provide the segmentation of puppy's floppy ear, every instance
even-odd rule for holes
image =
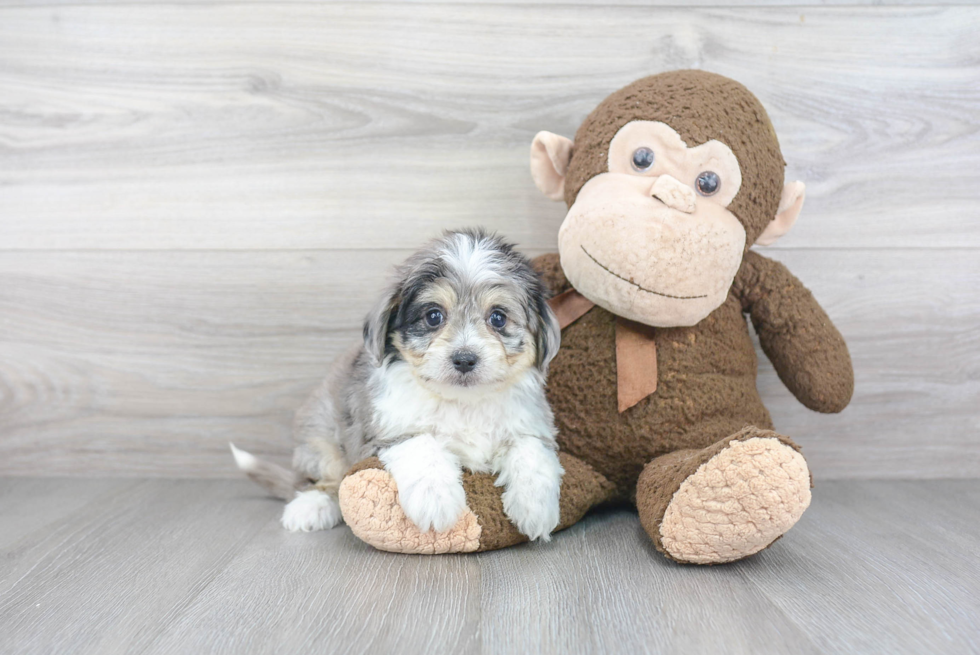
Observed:
[[[538,318],[535,337],[537,354],[536,365],[543,373],[547,374],[548,366],[559,350],[561,339],[561,328],[557,318],[545,299],[543,290],[539,290],[533,304]]]
[[[365,320],[363,328],[363,336],[365,349],[372,359],[375,366],[381,366],[383,361],[388,333],[393,316],[399,305],[401,293],[401,283],[395,283],[390,285],[370,312]]]

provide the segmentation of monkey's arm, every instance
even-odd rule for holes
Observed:
[[[550,254],[541,255],[533,259],[531,263],[533,268],[542,278],[545,285],[553,295],[557,295],[572,288],[565,275],[561,267],[558,253],[548,253]]]
[[[854,384],[852,363],[847,347],[841,335],[807,288],[781,264],[749,250],[744,259],[733,286],[742,303],[743,311],[749,313],[764,351],[773,364],[780,379],[801,403],[813,410],[826,413],[840,412],[846,407],[852,396]]]

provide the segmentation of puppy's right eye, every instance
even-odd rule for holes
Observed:
[[[501,329],[505,326],[507,322],[507,318],[505,314],[498,310],[496,310],[491,313],[489,318],[489,322],[493,327],[497,329]]]
[[[438,309],[432,309],[426,312],[425,317],[426,324],[431,327],[436,327],[442,324],[444,317],[442,311]]]

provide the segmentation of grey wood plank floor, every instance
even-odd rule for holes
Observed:
[[[980,480],[820,482],[810,510],[786,538],[754,558],[729,566],[702,568],[672,564],[656,554],[631,511],[620,508],[597,512],[550,542],[479,555],[430,557],[392,555],[375,551],[354,538],[346,527],[314,534],[289,534],[277,525],[280,504],[243,480],[108,480],[0,478],[0,653],[386,653],[691,653],[792,652],[971,653],[980,649]]]

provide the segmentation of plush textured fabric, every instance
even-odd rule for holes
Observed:
[[[762,104],[742,84],[722,76],[702,71],[691,70],[665,73],[641,79],[611,94],[585,119],[575,136],[572,157],[564,185],[564,198],[571,207],[582,186],[591,178],[607,170],[609,145],[620,128],[632,120],[658,121],[666,123],[679,133],[688,146],[695,147],[715,138],[728,145],[737,157],[742,171],[741,191],[729,208],[742,222],[747,231],[746,250],[776,214],[784,183],[784,162],[772,124]]]
[[[656,175],[657,166],[640,176],[651,175],[659,178],[650,193],[669,205],[686,212],[694,211],[697,195],[693,187],[680,181],[693,180],[707,167],[719,174],[722,179],[721,187],[711,200],[725,206],[736,196],[741,186],[741,169],[736,156],[727,145],[716,139],[691,148],[674,128],[662,122],[643,120],[628,123],[619,130],[609,145],[608,167],[610,173],[623,173],[636,177],[631,161],[634,149],[641,144],[655,151],[655,158],[669,163],[671,171],[666,176]]]
[[[576,136],[564,184],[565,199],[571,208],[586,181],[607,171],[610,141],[628,121],[663,121],[691,147],[716,139],[731,148],[741,169],[741,184],[729,207],[747,234],[742,261],[722,303],[691,327],[652,327],[643,335],[654,344],[655,364],[646,366],[617,354],[617,326],[624,321],[596,297],[592,308],[573,303],[575,320],[563,327],[561,348],[550,366],[547,394],[555,414],[565,478],[562,489],[562,527],[586,513],[588,504],[620,499],[637,504],[642,524],[660,551],[677,561],[710,564],[733,561],[767,547],[793,525],[809,504],[809,470],[797,445],[777,433],[756,389],[757,359],[745,316],[751,318],[763,349],[788,389],[807,407],[820,412],[839,412],[850,402],[854,383],[851,360],[842,337],[808,290],[783,266],[748,249],[762,233],[777,236],[790,227],[803,201],[803,185],[783,185],[784,164],[773,128],[759,101],[738,82],[699,71],[681,71],[644,78],[609,96],[585,121]],[[518,540],[502,511],[498,490],[487,475],[482,482],[466,482],[469,505],[482,527],[480,549],[503,547]],[[538,257],[533,264],[554,295],[572,290],[557,254]],[[653,393],[631,394],[627,408],[619,402],[622,380],[641,379],[645,367],[655,376]],[[626,281],[646,261],[642,252],[618,259],[616,275]],[[622,377],[624,362],[632,369]],[[539,168],[547,163],[537,154]],[[539,151],[548,142],[538,139]],[[780,207],[789,213],[777,218]]]
[[[444,532],[421,532],[405,515],[397,501],[397,488],[389,474],[381,468],[380,460],[373,458],[361,463],[354,472],[348,474],[340,484],[339,501],[344,518],[356,536],[378,549],[393,552],[417,554],[436,554],[470,552],[476,551],[480,545],[481,527],[472,511],[467,510],[454,527]]]
[[[453,528],[442,533],[423,533],[407,519],[397,501],[397,486],[378,458],[370,458],[360,462],[349,470],[340,487],[340,504],[346,522],[358,538],[379,549],[394,552],[421,554],[457,553],[498,549],[528,541],[504,515],[500,488],[495,486],[495,476],[464,471],[462,483],[466,492],[468,509]],[[559,531],[579,521],[589,509],[610,499],[613,493],[612,485],[585,463],[560,453],[559,458],[565,472],[561,482]]]
[[[750,316],[763,350],[772,363],[780,379],[801,403],[813,410],[826,413],[840,412],[848,405],[854,390],[853,370],[848,350],[842,337],[810,292],[780,263],[772,261],[751,250],[746,255],[732,290],[740,298],[743,308]]]
[[[535,139],[532,145],[530,164],[533,178],[544,182],[539,188],[550,198],[554,200],[561,200],[564,195],[564,178],[566,171],[566,166],[572,146],[571,140],[551,133],[542,132]],[[553,159],[549,152],[554,152],[556,156]]]
[[[657,386],[657,374],[656,345],[653,339],[653,328],[620,317],[616,329],[616,351],[618,407],[621,413],[655,391]],[[593,303],[573,289],[571,289],[549,299],[549,305],[557,316],[562,331],[594,307]]]
[[[805,200],[805,186],[801,181],[788,182],[784,187],[776,216],[763,231],[756,240],[756,245],[768,246],[773,244],[790,230],[798,218]]]
[[[736,560],[755,553],[771,544],[795,523],[809,505],[811,481],[808,468],[798,446],[789,439],[774,432],[749,427],[702,450],[679,450],[660,457],[646,466],[638,482],[637,505],[642,524],[660,551],[676,561],[698,563],[721,563]]]
[[[618,407],[615,331],[618,317],[597,306],[563,331],[561,349],[550,367],[547,396],[555,412],[561,450],[587,462],[615,484],[622,498],[631,499],[640,470],[655,457],[675,450],[706,447],[750,425],[772,429],[771,419],[756,391],[757,360],[739,299],[732,294],[724,304],[695,327],[654,329],[658,361],[658,391],[621,414]],[[535,266],[556,289],[562,287],[565,279],[553,265],[558,255],[545,255],[535,260]]]
[[[756,553],[780,537],[795,524],[810,503],[809,472],[803,456],[774,439],[756,439],[737,441],[707,462],[685,480],[673,496],[660,524],[661,543],[665,552],[679,561],[706,564],[734,561]]]

